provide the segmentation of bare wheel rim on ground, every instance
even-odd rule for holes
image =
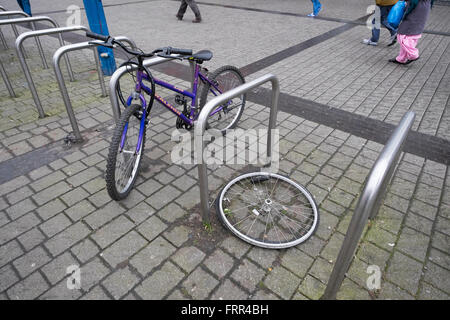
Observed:
[[[307,240],[314,232],[318,226],[319,218],[317,206],[312,196],[306,188],[285,177],[278,174],[265,172],[255,172],[241,175],[229,182],[221,191],[216,203],[217,212],[224,225],[235,235],[245,241],[254,245],[266,248],[279,249],[295,246]]]

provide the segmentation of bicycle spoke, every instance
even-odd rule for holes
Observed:
[[[306,228],[301,224],[297,221],[285,216],[284,216],[276,210],[277,211],[279,216],[280,216],[280,220],[282,218],[286,218],[288,220],[293,221],[291,222],[307,232],[311,229],[307,228]]]
[[[258,216],[256,216],[251,225],[249,229],[246,234],[248,235],[250,232],[253,226],[258,218]]]
[[[315,220],[309,216],[307,216],[299,212],[297,212],[290,208],[285,207],[279,204],[276,205],[280,205],[283,210],[290,211],[295,214],[298,215],[300,215],[304,217],[309,220]],[[313,210],[311,207],[311,212],[313,212]],[[274,207],[275,209],[275,206]]]
[[[255,191],[253,190],[248,189],[250,188],[245,188],[245,186],[241,186],[241,187],[243,190],[247,190],[253,192],[254,195],[255,193]],[[257,200],[261,203],[260,204],[262,203],[261,199],[257,196],[259,195],[256,195]],[[243,184],[239,181],[237,182],[241,185]]]
[[[276,208],[274,208],[280,218],[281,221],[284,217],[285,218],[291,221],[295,224],[299,226],[301,228],[307,231],[308,231],[310,230],[303,227],[305,226],[303,226],[297,221],[281,214]]]
[[[234,194],[241,197],[242,199],[248,201],[246,202],[251,203],[251,200],[246,199],[243,194],[244,193],[240,193],[236,192]]]
[[[278,243],[281,243],[281,240],[278,234],[277,227],[276,229],[276,224],[274,220],[272,215],[271,214],[267,215],[270,217],[272,222],[273,228],[274,231],[277,237],[278,241]]]
[[[124,179],[128,177],[129,180],[128,173],[133,167],[134,166],[130,166],[135,162],[129,161],[129,162],[126,166],[125,170],[123,170],[119,179],[118,178],[119,183],[119,187],[120,186],[123,188],[127,185],[123,182],[125,181],[129,181]]]
[[[272,198],[272,195],[279,180],[279,179],[277,176],[277,180],[273,188],[272,189],[271,194],[270,192],[269,198]]]
[[[235,223],[233,226],[235,226],[241,223],[250,217],[254,216],[251,214],[250,214],[248,215],[244,218]]]
[[[255,206],[254,204],[250,204],[250,205],[242,207],[235,209],[234,208],[232,209],[226,208],[232,211],[233,212],[239,211],[245,209],[249,207]]]

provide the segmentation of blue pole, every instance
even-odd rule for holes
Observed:
[[[86,14],[88,20],[89,26],[92,32],[104,35],[109,35],[109,33],[103,7],[101,0],[83,0]],[[112,75],[116,69],[116,66],[113,51],[112,49],[100,46],[97,49],[100,59],[103,72],[106,75]]]

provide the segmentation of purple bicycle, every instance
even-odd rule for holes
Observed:
[[[136,66],[130,69],[128,73],[132,75],[132,91],[126,99],[121,85],[117,85],[117,94],[125,109],[121,114],[113,135],[109,150],[106,171],[106,182],[109,195],[116,201],[126,198],[133,186],[137,177],[144,149],[146,137],[146,128],[149,122],[149,115],[155,99],[177,116],[176,127],[191,130],[202,108],[210,99],[245,83],[244,77],[236,67],[226,65],[207,75],[202,72],[200,65],[213,57],[212,52],[208,50],[203,50],[193,54],[192,50],[167,47],[157,49],[149,53],[132,50],[113,37],[87,32],[87,36],[104,42],[95,44],[113,48],[115,44],[134,57],[121,66]],[[149,70],[143,64],[144,59],[154,56],[191,60],[196,62],[193,87],[192,92],[182,89],[153,77]],[[247,96],[243,94],[220,105],[210,113],[207,124],[208,128],[219,130],[224,134],[230,129],[234,128],[242,115]],[[183,106],[183,110],[179,110],[155,92],[155,84],[177,93],[175,102]],[[200,83],[204,84],[200,94],[198,107],[196,103],[198,90]],[[191,99],[191,103],[188,107],[187,99]],[[149,96],[148,103],[144,94]],[[134,103],[136,99],[140,103]]]

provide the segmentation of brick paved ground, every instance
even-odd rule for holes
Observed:
[[[85,143],[68,147],[62,141],[71,129],[52,69],[42,71],[32,41],[27,44],[28,60],[47,118],[39,119],[13,50],[0,50],[0,56],[8,74],[16,87],[17,98],[9,99],[5,86],[0,82],[0,267],[0,299],[318,299],[324,290],[364,182],[382,147],[379,143],[303,118],[296,113],[278,112],[277,126],[280,131],[280,172],[308,187],[320,207],[320,225],[315,235],[297,247],[281,250],[268,250],[251,246],[237,239],[222,227],[212,211],[212,230],[206,232],[199,221],[197,171],[194,165],[174,165],[169,156],[175,143],[169,140],[176,120],[158,105],[147,134],[146,155],[150,164],[139,176],[134,190],[126,200],[113,203],[106,192],[104,179],[105,161],[113,128],[109,98],[100,97],[101,92],[90,51],[70,53],[77,82],[67,83]],[[426,32],[420,42],[421,60],[406,68],[386,63],[398,48],[385,48],[386,32],[382,31],[382,44],[377,48],[364,46],[360,42],[370,31],[363,26],[356,26],[246,76],[249,80],[270,72],[279,77],[283,93],[393,124],[409,109],[417,113],[414,131],[449,140],[449,74],[450,53],[448,36]],[[402,157],[378,217],[366,228],[354,260],[338,295],[339,299],[450,299],[449,254],[450,173],[447,165],[405,152]],[[205,21],[197,26],[189,22],[193,13],[188,12],[185,21],[179,23],[174,16],[179,3],[172,1],[105,1],[111,34],[129,36],[145,49],[166,45],[199,49],[210,48],[216,57],[206,64],[211,70],[226,63],[242,67],[340,27],[365,15],[370,1],[324,1],[323,19],[309,19],[302,16],[310,12],[310,1],[282,1],[226,0],[227,4],[243,8],[227,8],[213,5],[224,1],[209,0],[199,5]],[[246,168],[236,165],[223,165],[209,168],[211,201],[223,185]],[[266,128],[268,112],[264,106],[249,102],[239,124],[240,128]],[[65,8],[76,1],[45,1],[33,10],[41,14],[47,12],[63,25],[67,17]],[[426,30],[447,33],[450,28],[446,19],[450,7],[437,5]],[[366,286],[368,265],[378,265],[383,273],[380,291],[370,292]],[[80,290],[68,290],[66,268],[74,264],[81,267],[82,285]],[[183,87],[190,85],[179,78],[155,71],[158,76]],[[43,38],[48,58],[57,46],[55,39]],[[10,29],[2,28],[11,48],[14,40]],[[15,1],[0,0],[0,5],[16,9]],[[153,32],[134,32],[143,22]],[[244,8],[259,8],[263,12],[252,12]],[[279,12],[300,14],[285,16]]]

